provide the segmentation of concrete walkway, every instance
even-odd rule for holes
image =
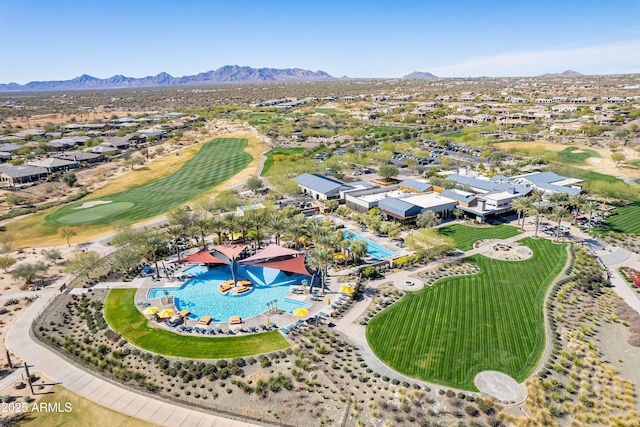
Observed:
[[[40,297],[46,292],[43,290],[39,290],[37,291],[22,292],[18,293],[9,295],[4,295],[0,296],[0,301],[4,301],[12,299],[23,299],[28,297],[35,298]]]
[[[36,343],[29,333],[32,322],[36,317],[59,293],[55,290],[65,282],[61,280],[57,285],[45,291],[44,295],[33,303],[13,325],[6,335],[6,347],[15,355],[29,363],[31,372],[39,372],[73,392],[94,402],[114,410],[155,424],[175,427],[179,426],[250,427],[258,425],[221,417],[189,409],[135,393],[90,374],[68,362],[46,348]],[[17,373],[16,381],[20,376],[20,369],[0,382],[0,385],[13,379]]]

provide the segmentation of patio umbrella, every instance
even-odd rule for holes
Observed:
[[[327,305],[331,305],[331,303],[330,298],[327,298]]]
[[[340,292],[344,294],[353,294],[355,291],[356,290],[352,287],[348,285],[345,285],[341,287]]]
[[[157,314],[159,318],[169,318],[174,315],[174,311],[170,309],[165,309],[158,311]]]
[[[293,310],[293,315],[298,317],[302,317],[308,315],[309,313],[308,309],[303,307],[301,307]]]
[[[157,307],[153,306],[149,307],[148,307],[143,310],[143,314],[147,315],[151,315],[155,314],[159,310]]]

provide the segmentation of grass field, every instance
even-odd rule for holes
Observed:
[[[438,230],[440,234],[453,238],[458,249],[465,251],[469,250],[473,248],[473,243],[479,240],[492,239],[504,239],[512,237],[520,233],[520,231],[517,227],[506,225],[501,225],[490,227],[476,227],[457,224],[453,224],[449,226],[440,227]]]
[[[616,209],[616,215],[610,217],[604,225],[593,229],[594,233],[598,233],[611,231],[628,234],[640,234],[640,204],[637,203],[633,205]]]
[[[173,174],[121,192],[101,197],[98,200],[113,202],[79,210],[75,208],[91,199],[87,199],[67,205],[46,217],[47,223],[57,226],[91,223],[111,223],[120,219],[126,219],[132,222],[154,217],[190,200],[231,177],[247,166],[251,160],[251,155],[243,151],[247,146],[247,139],[226,138],[214,140],[203,145],[198,153]]]
[[[63,411],[67,402],[71,405],[71,411],[67,412],[59,412],[55,411],[43,412],[28,411],[25,415],[25,419],[19,425],[25,427],[102,427],[106,425],[114,427],[152,427],[156,425],[115,411],[95,403],[59,385],[52,387],[53,393],[42,398],[39,402],[58,404]]]
[[[533,257],[524,261],[500,261],[477,255],[467,258],[480,267],[480,274],[446,278],[418,292],[410,292],[397,303],[374,317],[366,328],[367,339],[374,353],[385,363],[401,373],[423,380],[466,390],[476,390],[472,379],[483,370],[495,370],[506,373],[521,383],[529,376],[537,364],[545,346],[545,331],[543,311],[545,293],[555,277],[559,274],[565,264],[567,256],[564,245],[557,245],[546,239],[535,240],[528,238],[521,241],[533,250]]]
[[[134,303],[136,289],[112,289],[105,300],[104,310],[106,319],[113,329],[125,339],[135,345],[148,351],[169,356],[198,359],[214,359],[239,357],[264,353],[283,349],[289,346],[288,341],[277,331],[233,337],[202,337],[181,335],[167,330],[150,327],[147,319],[136,307]]]
[[[599,153],[593,150],[586,149],[582,149],[578,147],[569,147],[557,153],[558,160],[564,163],[579,164],[584,164],[589,157],[601,157]]]
[[[330,115],[333,114],[339,115],[342,114],[348,114],[344,111],[337,110],[333,108],[315,108],[315,112],[322,114]]]
[[[279,147],[265,153],[265,157],[268,159],[264,163],[262,171],[261,176],[265,176],[274,164],[274,155],[281,155],[302,154],[306,150],[304,147],[300,147],[284,148]]]

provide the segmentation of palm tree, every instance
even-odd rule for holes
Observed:
[[[222,217],[225,225],[226,229],[231,236],[231,240],[233,240],[233,234],[237,231],[236,224],[236,215],[233,213],[227,213]]]
[[[349,251],[354,260],[354,262],[359,263],[362,258],[366,256],[367,252],[367,243],[363,240],[351,240],[349,244]]]
[[[261,235],[260,233],[260,229],[263,224],[265,220],[266,215],[266,211],[263,209],[254,209],[256,210],[251,210],[246,213],[247,218],[250,220],[252,224],[255,229],[255,248],[256,252],[259,248],[259,243]]]
[[[521,226],[521,231],[524,231],[524,226],[527,214],[533,203],[531,199],[527,198],[524,198],[523,205],[524,208]]]
[[[559,237],[561,222],[569,213],[568,209],[561,205],[556,205],[552,210],[551,214],[551,218],[553,221],[557,221],[556,237],[556,241],[559,241]]]
[[[210,230],[218,235],[218,244],[222,244],[222,236],[223,232],[226,228],[225,222],[224,221],[222,217],[218,216],[215,216],[210,219]]]
[[[547,211],[547,207],[543,204],[540,202],[536,202],[538,203],[532,203],[530,208],[529,209],[529,214],[534,215],[535,217],[535,232],[534,237],[538,238],[538,231],[541,215],[545,213]]]
[[[276,244],[279,245],[281,235],[287,230],[288,220],[283,216],[277,212],[273,212],[267,216],[267,226],[268,230],[274,234]]]
[[[527,198],[523,197],[519,197],[512,201],[511,205],[513,209],[517,212],[518,216],[517,220],[517,224],[520,225],[520,222],[522,218],[522,229],[524,225],[524,220],[522,217],[523,214],[527,209],[531,202]]]
[[[290,219],[288,227],[287,234],[291,239],[294,244],[294,247],[297,251],[299,242],[301,237],[305,236],[307,231],[307,221],[304,215],[300,214],[296,215]]]
[[[533,202],[537,202],[538,203],[542,201],[544,197],[545,191],[546,190],[540,189],[534,189],[530,194],[529,196]]]
[[[180,239],[184,234],[184,230],[180,225],[175,225],[167,228],[166,233],[169,238],[175,246],[176,250],[177,259],[180,259],[180,250],[179,243]]]
[[[561,192],[553,192],[549,197],[549,201],[555,206],[553,207],[560,205],[565,205],[568,201],[568,197],[567,193]]]
[[[205,237],[209,232],[211,228],[210,221],[204,216],[200,215],[196,215],[193,219],[192,224],[193,229],[200,234],[202,241],[202,247],[204,248],[206,247],[205,242]]]
[[[588,200],[583,206],[584,212],[588,214],[589,216],[588,226],[587,233],[591,232],[590,231],[592,218],[593,214],[597,212],[599,208],[599,204],[600,203],[595,200]]]
[[[573,221],[574,225],[577,221],[578,216],[580,211],[588,200],[586,195],[582,194],[578,194],[570,197],[570,201],[571,205],[575,207],[575,212]]]
[[[317,246],[312,249],[310,253],[309,262],[311,266],[318,269],[321,273],[321,280],[322,292],[325,293],[326,291],[326,280],[328,267],[333,261],[333,250],[321,246]],[[311,286],[310,291],[311,293]]]
[[[156,273],[156,277],[159,278],[159,273],[157,261],[158,256],[160,252],[165,246],[166,243],[164,238],[158,232],[154,231],[147,231],[143,237],[143,241],[142,248],[145,254],[146,258],[154,263]]]
[[[253,223],[252,222],[248,217],[244,216],[238,216],[235,220],[236,225],[236,229],[241,232],[243,241],[245,241],[248,230],[252,227]]]

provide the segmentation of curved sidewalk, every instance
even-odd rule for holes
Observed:
[[[56,383],[60,384],[73,392],[94,402],[114,410],[154,424],[174,427],[181,426],[187,427],[198,426],[229,427],[257,427],[258,425],[236,420],[229,419],[189,409],[135,393],[90,374],[68,362],[46,348],[33,341],[29,332],[32,322],[37,316],[55,297],[59,293],[52,288],[46,291],[44,295],[32,304],[13,325],[7,334],[5,341],[7,349],[27,363],[31,368],[31,372],[41,372]]]

